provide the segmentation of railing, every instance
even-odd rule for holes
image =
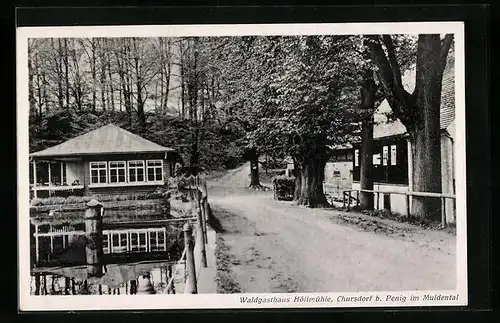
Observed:
[[[179,267],[176,267],[175,273],[174,271],[167,284],[166,289],[168,294],[175,294],[174,280],[175,278],[178,274]],[[186,248],[185,248],[180,259],[179,259],[177,263],[180,264],[184,263],[185,265],[186,255]]]
[[[184,235],[184,251],[178,263],[185,262],[185,286],[184,293],[193,294],[198,294],[198,281],[199,271],[197,268],[207,268],[206,245],[208,241],[207,236],[207,226],[209,214],[209,209],[206,178],[201,176],[192,176],[182,176],[169,179],[169,184],[174,184],[171,182],[176,182],[176,185],[181,184],[182,188],[188,190],[188,195],[189,199],[192,204],[193,219],[196,219],[194,229],[190,222],[186,222],[183,227]],[[174,273],[167,284],[167,291],[170,293],[175,293],[174,279],[177,273],[177,270],[175,275]]]
[[[343,191],[343,207],[346,208],[346,199],[347,201],[347,207],[350,208],[351,204],[351,200],[356,200],[356,206],[359,206],[359,198],[360,192],[373,193],[376,197],[376,209],[379,209],[380,194],[388,194],[403,195],[405,196],[406,214],[408,221],[410,221],[412,216],[410,209],[410,197],[413,196],[424,197],[437,198],[441,198],[441,224],[444,228],[447,224],[446,217],[446,199],[451,199],[454,204],[453,208],[455,208],[456,196],[452,194],[439,193],[425,192],[408,192],[386,191],[373,190],[361,189],[349,189]],[[351,196],[353,191],[357,192],[356,197]]]

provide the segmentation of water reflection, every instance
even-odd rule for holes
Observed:
[[[183,292],[185,281],[185,265],[174,262],[155,262],[153,263],[141,263],[121,265],[107,265],[105,276],[98,278],[87,278],[87,270],[85,266],[60,268],[53,268],[46,271],[36,271],[31,273],[31,278],[30,291],[31,295],[123,295],[146,294],[174,294],[178,291]],[[173,276],[173,284],[168,286],[169,281]]]

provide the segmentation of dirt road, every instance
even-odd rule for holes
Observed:
[[[228,248],[232,276],[243,292],[251,293],[282,292],[334,292],[390,290],[423,290],[454,289],[456,280],[455,236],[441,231],[426,230],[406,224],[376,224],[391,229],[370,232],[338,220],[347,217],[353,217],[357,215],[330,210],[310,209],[296,206],[291,202],[274,201],[271,192],[251,192],[244,188],[247,184],[247,167],[242,167],[209,186],[209,193],[213,210],[223,229],[221,235]]]

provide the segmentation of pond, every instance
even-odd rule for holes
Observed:
[[[170,294],[183,293],[185,285],[185,264],[174,262],[144,262],[142,263],[120,264],[114,264],[106,265],[104,270],[105,274],[101,277],[97,277],[87,278],[87,266],[80,266],[56,268],[51,268],[40,270],[33,270],[31,274],[30,295],[122,295],[145,294]],[[173,284],[168,286],[169,281],[173,278]]]

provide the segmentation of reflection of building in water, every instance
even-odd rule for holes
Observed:
[[[36,264],[41,265],[68,264],[73,265],[85,263],[85,226],[82,222],[72,225],[68,224],[56,225],[48,224],[36,225],[33,233],[35,248],[35,254]],[[121,227],[109,228],[103,230],[103,252],[109,262],[114,256],[144,253],[143,254],[153,253],[156,258],[166,257],[167,249],[167,234],[165,226],[137,226],[137,222],[133,228]]]
[[[107,273],[103,278],[89,279],[85,278],[86,272],[84,267],[79,267],[67,268],[63,270],[59,269],[55,269],[51,272],[33,272],[31,275],[30,294],[35,295],[129,295],[144,293],[151,294],[155,293],[162,294],[174,294],[177,290],[182,292],[184,289],[184,276],[185,264],[159,262],[154,263],[143,263],[124,265],[110,265]],[[174,284],[167,289],[168,282],[174,276]],[[146,281],[144,277],[148,277],[145,285]]]
[[[104,254],[122,253],[131,252],[141,252],[162,251],[166,251],[166,244],[165,240],[166,234],[166,227],[162,227],[158,228],[130,229],[103,230],[103,250]]]

